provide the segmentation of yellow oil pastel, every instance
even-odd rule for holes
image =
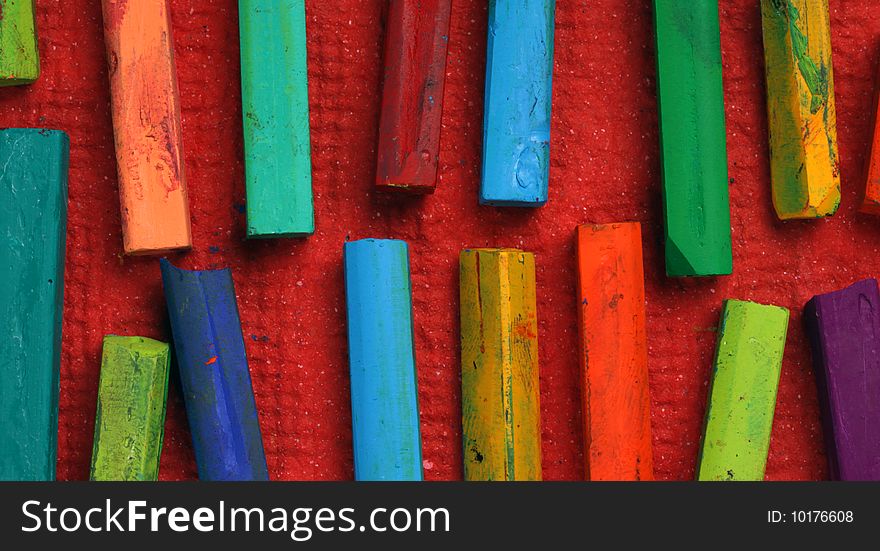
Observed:
[[[460,294],[462,369],[462,407],[464,474],[466,480],[480,481],[495,480],[541,480],[540,408],[535,281],[535,263],[533,254],[513,249],[470,249],[462,251],[460,258]]]
[[[770,157],[773,203],[779,219],[816,218],[834,214],[840,203],[840,182],[828,0],[761,0],[770,141]]]

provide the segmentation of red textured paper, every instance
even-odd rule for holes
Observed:
[[[429,479],[461,478],[457,254],[465,246],[513,246],[537,253],[544,478],[577,480],[583,474],[577,370],[574,225],[638,219],[644,225],[655,472],[659,479],[693,478],[721,301],[726,297],[764,301],[793,309],[767,471],[768,479],[810,479],[827,477],[815,384],[801,321],[801,307],[810,297],[880,273],[880,219],[856,213],[871,122],[874,68],[880,11],[868,2],[830,2],[844,196],[840,212],[829,220],[777,222],[771,206],[759,7],[751,0],[720,1],[727,116],[735,275],[688,282],[664,278],[651,1],[643,0],[557,1],[549,205],[529,211],[477,206],[487,7],[482,0],[455,0],[451,22],[438,189],[431,197],[391,196],[374,191],[382,35],[382,0],[308,0],[307,12],[316,234],[305,240],[245,241],[237,8],[236,0],[173,0],[172,7],[194,241],[194,251],[172,259],[186,268],[232,267],[271,476],[276,479],[349,479],[353,476],[341,250],[345,238],[392,237],[410,242],[425,475]],[[157,259],[123,257],[107,78],[99,2],[79,0],[37,2],[43,75],[33,87],[0,89],[0,125],[56,127],[68,131],[72,142],[58,461],[59,479],[87,479],[90,459],[102,336],[111,332],[169,339]],[[181,397],[172,383],[160,478],[193,479],[195,469]]]

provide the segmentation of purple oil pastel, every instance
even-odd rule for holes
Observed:
[[[880,480],[880,290],[876,279],[865,279],[841,290],[812,297],[805,307],[804,318],[813,353],[814,367],[817,377],[831,478],[838,480]]]

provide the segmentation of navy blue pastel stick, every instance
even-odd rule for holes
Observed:
[[[231,274],[230,269],[198,271],[182,270],[162,258],[161,267],[164,290],[170,318],[176,355],[200,480],[228,481],[245,480],[268,480],[268,472]]]
[[[484,205],[534,207],[543,205],[548,199],[549,160],[555,0],[490,0],[484,106],[482,175],[480,203]]]
[[[355,480],[423,480],[412,319],[411,292],[407,243],[397,240],[365,239],[344,244],[344,255],[350,370]]]

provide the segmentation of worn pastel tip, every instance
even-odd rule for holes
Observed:
[[[175,277],[179,281],[199,277],[205,277],[224,276],[231,275],[231,268],[224,268],[212,270],[190,270],[174,266],[169,260],[164,257],[160,259],[160,266],[163,278],[170,277]]]
[[[368,247],[373,248],[387,248],[391,249],[400,248],[407,249],[408,245],[406,241],[393,239],[365,238],[357,240],[345,242],[344,247],[345,250]]]
[[[105,346],[111,345],[117,348],[123,348],[137,354],[160,354],[169,350],[169,344],[151,338],[136,336],[126,336],[110,334],[103,337],[103,342]]]
[[[729,275],[733,274],[733,265],[732,248],[730,241],[719,243],[715,249],[700,245],[691,247],[687,250],[678,246],[674,237],[670,234],[665,241],[665,261],[666,273],[668,277],[709,277]]]
[[[812,189],[813,185],[809,184],[810,188],[800,190],[801,195],[797,203],[793,204],[792,200],[780,198],[780,192],[774,191],[774,208],[780,220],[807,219],[813,219],[833,216],[839,209],[841,198],[840,182],[832,182],[825,185],[815,186],[821,188],[818,192]],[[866,207],[863,205],[863,213]]]

